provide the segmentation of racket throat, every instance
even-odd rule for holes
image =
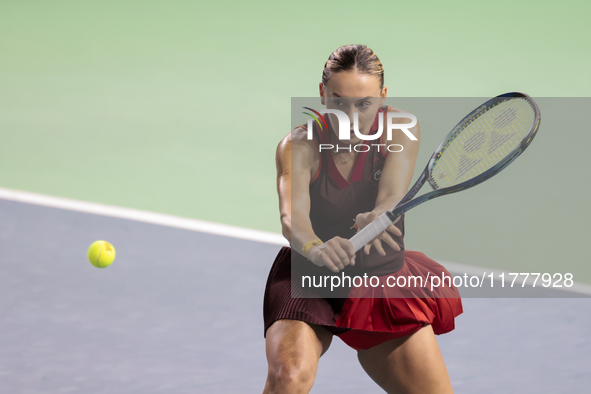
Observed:
[[[385,213],[392,222],[393,222],[401,215],[400,213],[396,213],[391,211],[386,211]]]

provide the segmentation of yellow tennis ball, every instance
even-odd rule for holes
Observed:
[[[104,268],[112,264],[115,258],[115,249],[108,241],[99,240],[92,243],[88,250],[88,258],[91,264],[99,268]]]

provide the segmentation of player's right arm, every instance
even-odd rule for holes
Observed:
[[[310,200],[309,187],[312,176],[318,167],[318,156],[316,143],[307,139],[307,131],[301,128],[296,128],[281,140],[277,148],[276,155],[277,177],[277,185],[283,234],[290,243],[291,248],[301,254],[304,244],[319,238],[314,232],[309,216],[310,210]],[[349,264],[354,264],[355,250],[349,240],[339,237],[335,237],[323,244],[312,247],[308,253],[308,258],[315,264],[319,266],[325,266],[333,272],[337,272]]]

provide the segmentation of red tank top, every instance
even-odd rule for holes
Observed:
[[[353,169],[352,177],[350,183],[341,175],[334,162],[329,150],[324,149],[320,153],[319,168],[310,185],[310,198],[311,202],[310,217],[314,231],[324,242],[338,235],[349,240],[357,231],[352,227],[357,214],[370,211],[375,207],[380,177],[386,157],[385,145],[377,146],[371,145],[385,143],[385,138],[380,138],[379,142],[373,141],[365,141],[369,148],[367,152],[358,153]],[[366,256],[362,249],[357,254],[355,267],[345,267],[345,272],[352,274],[362,272],[377,276],[389,274],[400,270],[404,264],[404,250],[403,237],[393,236],[394,240],[403,248],[397,252],[386,244],[382,243],[387,256],[382,256],[372,247],[370,254]],[[332,130],[319,130],[315,122],[313,132],[318,142],[325,144],[330,143],[329,134]],[[385,116],[389,109],[385,106],[379,109],[369,134],[375,134],[378,128],[378,116]],[[404,216],[395,224],[404,234]],[[368,148],[360,147],[360,151]]]

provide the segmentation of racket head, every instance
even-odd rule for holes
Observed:
[[[454,192],[474,186],[493,176],[509,165],[514,160],[529,146],[539,127],[540,121],[540,111],[534,100],[526,94],[518,92],[511,92],[492,98],[472,111],[454,126],[433,154],[427,166],[427,180],[434,190],[447,193]]]

